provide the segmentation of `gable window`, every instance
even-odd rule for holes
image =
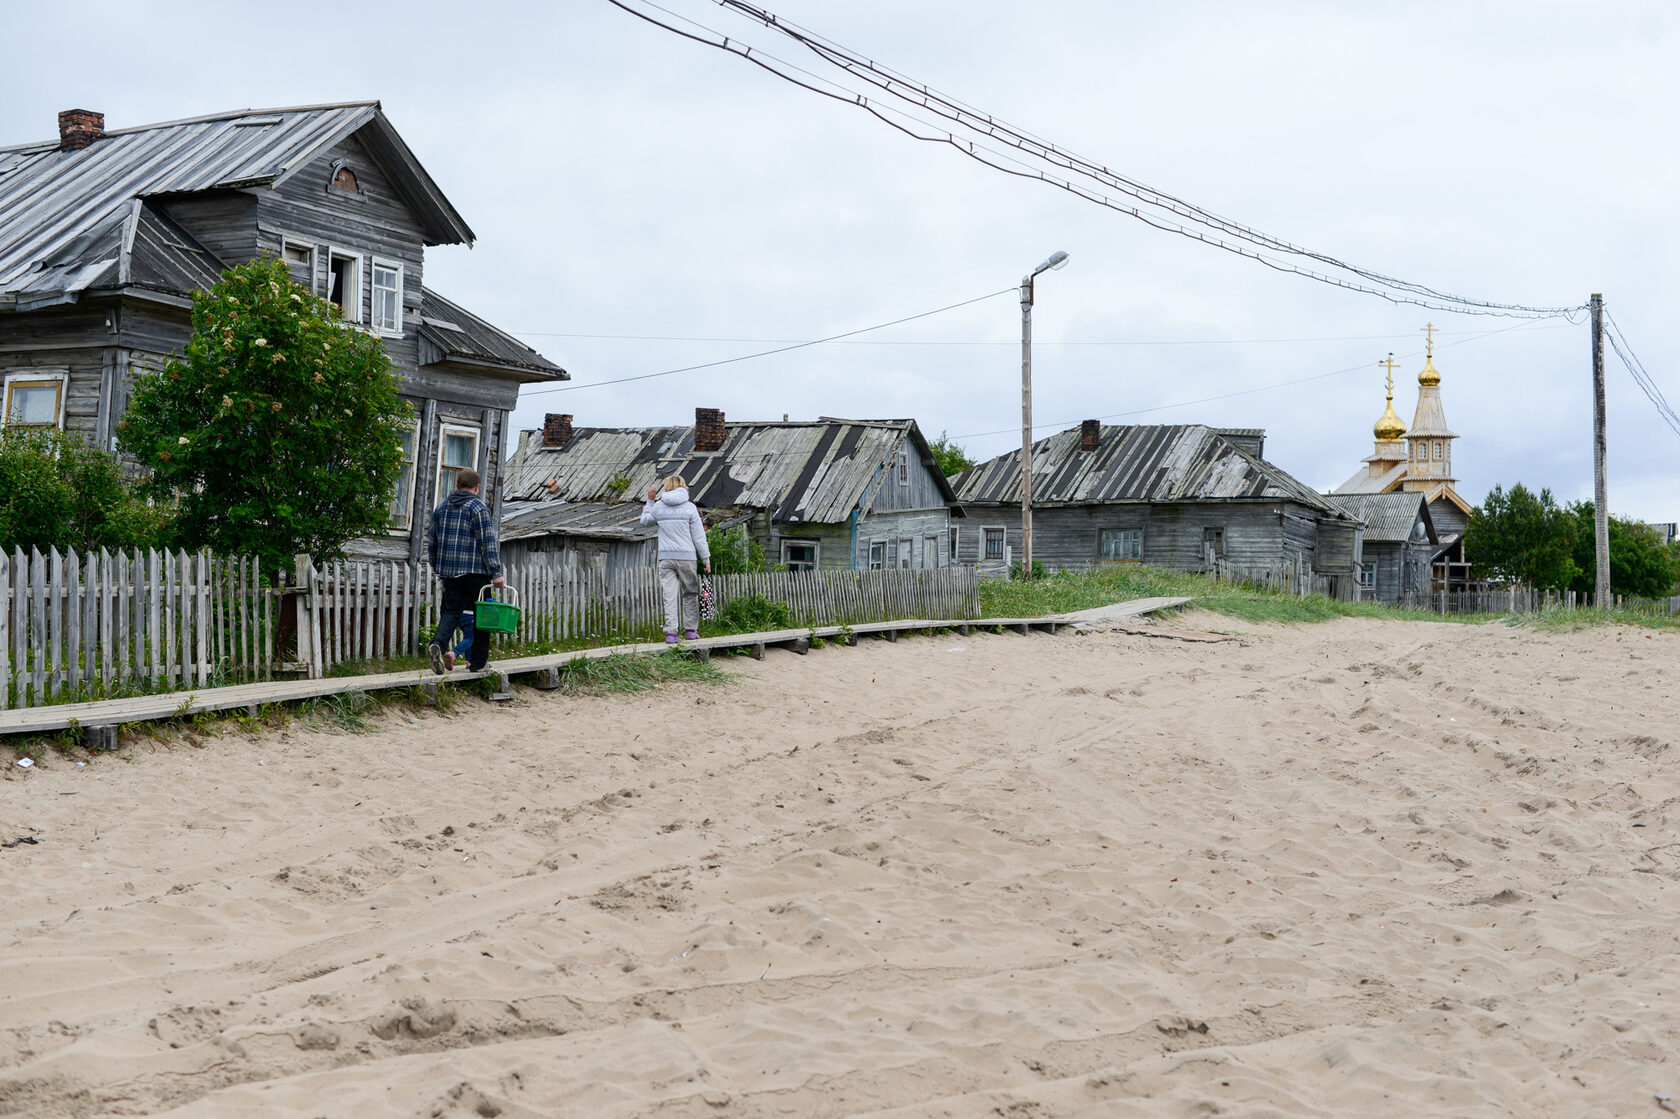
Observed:
[[[334,169],[330,184],[331,189],[351,194],[361,194],[356,174],[347,166],[339,166]]]
[[[788,571],[811,571],[817,568],[819,542],[814,540],[805,540],[783,539],[781,543],[781,561]]]
[[[389,528],[396,531],[406,531],[412,523],[413,487],[418,428],[416,424],[411,424],[398,435],[403,459],[390,504]]]
[[[909,486],[909,472],[908,455],[906,451],[901,451],[898,456],[897,463],[897,477],[899,486]]]
[[[373,258],[371,265],[372,325],[377,332],[386,335],[401,335],[403,328],[402,296],[403,292],[403,264]]]
[[[872,541],[869,550],[869,569],[874,570],[882,570],[885,565],[885,549],[886,545],[884,541]]]
[[[362,322],[361,275],[362,257],[358,254],[343,253],[335,250],[329,254],[328,300],[340,307],[344,322],[357,323]]]
[[[479,428],[444,424],[441,429],[438,463],[436,496],[439,502],[455,490],[457,476],[462,469],[478,467]]]
[[[984,558],[988,560],[1000,560],[1004,559],[1005,541],[1005,530],[1001,528],[988,528],[984,529]]]
[[[924,537],[922,559],[924,567],[935,568],[941,566],[940,561],[941,557],[940,538],[936,535],[928,535]]]
[[[1104,528],[1099,531],[1099,561],[1105,563],[1142,562],[1142,528]]]
[[[282,259],[293,279],[307,288],[312,292],[316,291],[314,272],[315,246],[287,237],[282,242]]]
[[[31,372],[7,375],[4,382],[3,426],[10,428],[26,428],[44,430],[56,429],[62,426],[67,374]]]

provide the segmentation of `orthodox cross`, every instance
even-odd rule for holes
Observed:
[[[1436,329],[1432,323],[1426,323],[1425,329],[1427,341],[1426,357],[1432,358],[1433,331]]]
[[[1390,352],[1386,361],[1377,363],[1380,366],[1387,368],[1386,386],[1389,398],[1392,399],[1393,373],[1396,363],[1393,358],[1392,352]]]

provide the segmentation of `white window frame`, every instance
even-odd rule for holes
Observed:
[[[1134,525],[1124,526],[1103,526],[1098,529],[1098,563],[1142,563],[1143,545],[1143,527]],[[1130,554],[1117,559],[1111,559],[1106,555],[1103,545],[1103,537],[1104,533],[1136,534]]]
[[[328,267],[326,271],[326,298],[331,302],[334,257],[354,262],[349,272],[354,290],[346,294],[346,302],[341,306],[344,312],[343,319],[347,324],[359,325],[363,324],[363,272],[366,259],[365,254],[329,245],[328,252]]]
[[[437,500],[442,501],[456,488],[454,482],[459,470],[469,468],[477,470],[482,449],[482,429],[474,425],[444,422],[439,424],[439,434],[435,478],[437,487],[435,494]],[[470,435],[474,439],[472,462],[446,466],[443,458],[448,442],[448,436],[453,435]],[[450,475],[450,483],[446,488],[443,481],[445,469],[455,472]]]
[[[317,292],[317,283],[316,266],[319,248],[316,243],[288,234],[282,234],[280,260],[290,273],[295,263],[306,267],[307,277],[304,284],[312,294]],[[291,249],[302,249],[308,253],[308,262],[294,262],[288,259],[287,252]]]
[[[981,554],[982,561],[995,560],[1002,560],[1007,558],[1007,542],[1006,529],[995,527],[985,527],[983,531],[983,536]],[[991,554],[991,542],[994,538],[998,541],[998,555]]]
[[[1374,591],[1376,587],[1377,575],[1377,561],[1362,561],[1357,576],[1357,584],[1361,590]]]
[[[419,423],[417,419],[402,428],[411,440],[407,457],[394,489],[391,502],[394,507],[405,480],[408,488],[407,506],[400,519],[393,513],[387,529],[392,535],[405,535],[412,530],[414,506],[417,498],[414,485],[417,475],[419,440]]]
[[[383,258],[372,257],[369,266],[369,312],[370,324],[376,333],[386,337],[400,337],[404,328],[404,315],[403,300],[405,275],[403,263]],[[379,295],[385,291],[390,291],[394,307],[394,325],[388,327],[380,321],[378,313]],[[382,288],[377,282],[378,272],[383,269],[395,273],[395,289]]]
[[[1443,444],[1440,440],[1433,443],[1433,454],[1432,456],[1434,461],[1443,461]]]
[[[5,375],[3,397],[0,401],[0,427],[10,428],[15,427],[21,430],[63,430],[68,392],[68,372],[15,371]],[[20,386],[31,387],[43,386],[50,383],[56,385],[56,405],[52,424],[14,424],[12,420],[14,391]]]
[[[880,570],[886,567],[886,540],[872,540],[869,542],[868,565],[869,570]]]
[[[811,560],[809,570],[820,570],[820,553],[821,541],[813,538],[789,538],[783,537],[780,542],[780,562],[790,570],[796,570],[790,566],[789,551],[790,545],[797,547],[809,547],[811,551]]]

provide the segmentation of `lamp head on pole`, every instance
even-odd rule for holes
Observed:
[[[1033,270],[1032,275],[1035,276],[1047,270],[1057,270],[1065,266],[1069,259],[1069,254],[1064,251],[1057,251]]]

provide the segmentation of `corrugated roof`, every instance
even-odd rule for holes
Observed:
[[[533,349],[429,289],[423,286],[423,306],[419,332],[423,340],[438,350],[434,356],[422,351],[422,363],[430,364],[445,360],[464,361],[470,363],[487,362],[502,368],[517,367],[539,375],[528,380],[567,380],[569,374]]]
[[[741,506],[769,510],[779,522],[838,523],[862,503],[878,474],[909,439],[922,459],[932,457],[913,420],[875,421],[827,420],[815,422],[730,423],[720,452],[695,454],[693,426],[642,428],[577,428],[563,448],[543,448],[533,438],[510,465],[507,493],[510,500],[610,501],[627,496],[636,499],[650,485],[675,472],[684,475],[692,499],[704,507]],[[545,483],[552,479],[559,488],[551,495]]]
[[[1365,523],[1364,540],[1375,543],[1402,543],[1411,539],[1413,528],[1421,515],[1424,522],[1428,539],[1434,543],[1435,533],[1424,497],[1418,493],[1394,492],[1395,493],[1330,495],[1325,500],[1345,513]]]
[[[30,300],[51,291],[72,292],[92,286],[90,271],[112,263],[110,234],[121,226],[134,199],[178,193],[278,184],[330,147],[360,129],[375,158],[390,165],[392,180],[425,228],[428,244],[470,242],[474,236],[383,115],[376,101],[272,110],[245,110],[192,119],[108,131],[84,149],[61,152],[55,140],[0,149],[0,298]]]
[[[1203,425],[1102,425],[1095,451],[1082,452],[1078,426],[1033,443],[1033,501],[1036,506],[1093,504],[1136,501],[1167,502],[1253,498],[1287,499],[1331,515],[1340,515],[1320,495],[1274,465],[1248,453]],[[952,479],[959,499],[964,504],[1020,504],[1020,451],[1014,451],[975,466]]]
[[[639,498],[633,501],[571,503],[559,501],[509,501],[504,503],[501,515],[501,541],[507,542],[554,534],[625,540],[646,540],[657,536],[657,526],[640,524],[643,501]],[[709,528],[719,525],[730,526],[752,515],[723,510],[706,510],[702,517]]]

